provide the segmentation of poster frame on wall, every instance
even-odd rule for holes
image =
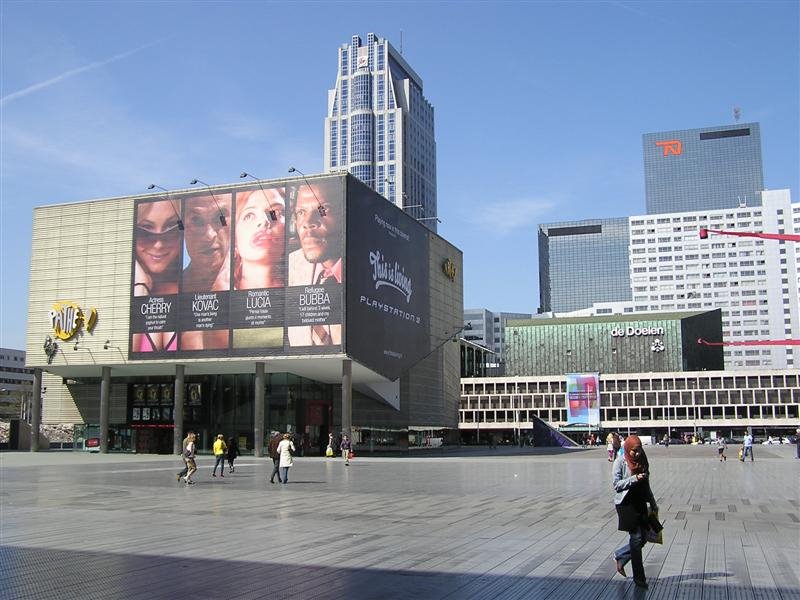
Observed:
[[[599,372],[591,373],[569,373],[565,374],[566,382],[565,402],[567,421],[567,426],[576,425],[583,425],[592,428],[600,428],[600,405]]]

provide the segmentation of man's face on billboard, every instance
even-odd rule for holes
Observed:
[[[228,256],[230,235],[228,226],[222,226],[219,216],[221,211],[229,222],[230,216],[230,210],[229,201],[221,201],[219,210],[212,196],[193,199],[187,203],[185,230],[185,239],[187,251],[194,266],[215,273],[222,267]]]
[[[306,260],[313,263],[336,262],[341,256],[341,220],[339,212],[322,196],[318,187],[303,186],[298,192],[294,213],[297,233]],[[325,212],[324,218],[320,213],[317,196]]]

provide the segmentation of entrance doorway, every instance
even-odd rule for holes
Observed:
[[[320,455],[324,456],[326,448],[328,444],[328,435],[330,432],[331,423],[332,403],[328,401],[307,401],[306,406],[303,441],[304,453],[312,455]],[[335,453],[338,449],[334,448]]]
[[[154,427],[135,427],[135,436],[136,440],[135,447],[137,453],[146,454],[172,454],[173,448],[173,427]]]

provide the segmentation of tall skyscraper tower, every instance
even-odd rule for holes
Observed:
[[[715,209],[735,208],[740,205],[761,206],[761,192],[764,187],[759,123],[748,123],[716,127],[649,133],[643,135],[643,143],[646,201],[647,214],[654,214]]]
[[[437,223],[436,162],[436,148],[434,134],[434,109],[423,94],[423,81],[388,41],[369,32],[365,46],[359,36],[354,35],[350,43],[339,47],[338,72],[335,87],[328,92],[328,105],[324,136],[324,167],[327,172],[348,171],[434,231]]]

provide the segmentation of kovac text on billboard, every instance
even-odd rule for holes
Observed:
[[[215,357],[257,355],[313,355],[342,352],[344,269],[345,178],[337,176],[298,182],[294,180],[137,200],[134,204],[131,303],[130,354],[133,359],[162,359],[166,357]]]

